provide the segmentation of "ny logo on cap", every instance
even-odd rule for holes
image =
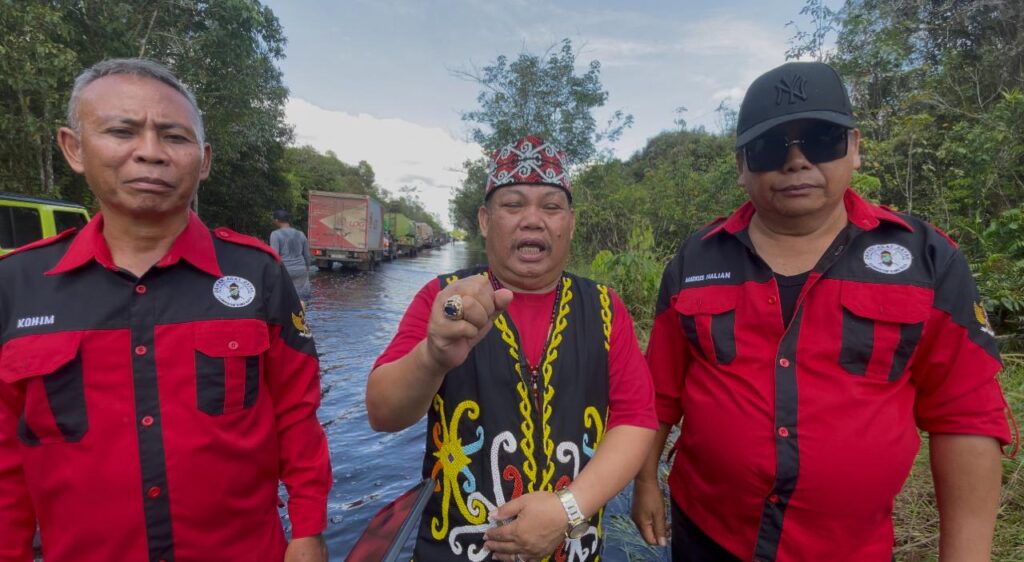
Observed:
[[[784,77],[780,79],[779,83],[775,87],[777,95],[776,100],[776,105],[781,105],[784,98],[788,96],[788,104],[795,104],[798,98],[799,101],[806,101],[807,97],[804,89],[806,85],[806,81],[799,75],[793,75],[792,79],[789,81]]]

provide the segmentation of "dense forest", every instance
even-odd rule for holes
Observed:
[[[214,170],[199,192],[199,213],[208,224],[227,226],[243,232],[264,236],[272,229],[271,212],[282,207],[304,218],[307,192],[311,189],[369,194],[381,200],[386,208],[441,228],[412,192],[393,194],[376,185],[372,168],[365,162],[346,164],[332,154],[321,154],[311,147],[294,147],[291,127],[283,119],[288,92],[277,64],[283,57],[287,38],[273,11],[253,0],[53,0],[38,2],[0,0],[0,190],[70,200],[94,207],[94,201],[82,178],[74,175],[64,163],[55,142],[55,131],[65,123],[65,110],[75,76],[103,58],[144,56],[166,63],[195,94],[203,115],[208,140],[214,148]]]

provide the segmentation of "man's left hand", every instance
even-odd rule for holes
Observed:
[[[294,539],[290,542],[285,553],[284,562],[328,562],[328,554],[327,547],[322,535],[316,535]]]
[[[489,529],[485,534],[485,547],[493,553],[495,560],[514,562],[517,554],[522,561],[540,560],[549,555],[565,541],[568,524],[568,517],[557,496],[551,492],[535,492],[520,497],[503,505],[491,514],[492,518],[498,520],[514,520],[502,526]]]

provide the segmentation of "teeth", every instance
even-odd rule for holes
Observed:
[[[527,245],[519,248],[520,252],[525,254],[534,255],[541,253],[542,249],[537,246]]]

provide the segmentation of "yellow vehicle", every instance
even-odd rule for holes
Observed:
[[[46,237],[52,236],[73,227],[80,228],[89,221],[89,215],[84,206],[69,202],[45,199],[10,193],[0,192],[0,256],[14,249]]]

